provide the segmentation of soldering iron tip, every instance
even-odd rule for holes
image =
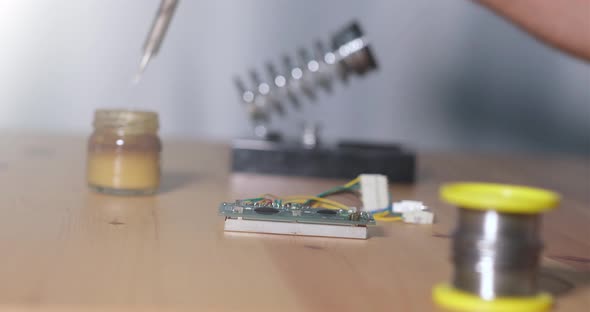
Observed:
[[[139,69],[133,80],[134,85],[135,84],[138,84],[140,81],[150,61],[152,54],[150,53],[145,53],[142,58],[140,62]]]
[[[136,84],[140,84],[138,83],[140,82],[142,77],[142,73],[141,72],[137,72],[139,73],[136,73],[132,81],[132,83],[136,85]]]

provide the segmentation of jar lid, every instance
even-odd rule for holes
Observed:
[[[121,110],[117,109],[100,109],[95,111],[93,124],[95,128],[105,128],[120,129],[139,132],[157,131],[159,128],[158,114],[156,112],[146,111]]]

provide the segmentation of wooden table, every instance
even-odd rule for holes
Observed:
[[[519,155],[424,154],[419,157],[419,181],[414,185],[392,185],[394,199],[419,199],[435,209],[437,222],[434,226],[418,226],[395,223],[382,224],[371,229],[371,238],[365,241],[248,234],[223,233],[223,219],[216,214],[219,202],[263,193],[292,194],[315,194],[344,181],[233,174],[228,172],[229,148],[222,144],[178,142],[165,144],[162,192],[158,196],[133,198],[107,196],[89,192],[85,185],[85,140],[80,138],[28,136],[7,134],[0,137],[0,190],[0,309],[15,311],[148,311],[156,310],[223,311],[435,311],[431,299],[431,287],[438,282],[450,280],[449,235],[453,225],[455,209],[438,200],[437,191],[441,181],[473,180],[527,184],[556,190],[565,196],[560,210],[546,214],[544,229],[546,247],[541,278],[542,288],[559,294],[557,311],[590,311],[590,163],[588,159],[561,157],[535,158]]]

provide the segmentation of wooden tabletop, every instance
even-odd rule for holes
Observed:
[[[528,157],[524,155],[424,154],[419,156],[419,179],[415,185],[391,185],[395,200],[416,199],[424,202],[436,212],[436,225],[380,224],[370,229],[370,239],[363,241],[340,239],[223,233],[223,219],[216,214],[219,202],[266,193],[289,194],[315,194],[345,181],[229,173],[229,147],[223,144],[180,142],[164,142],[163,183],[161,194],[150,197],[116,197],[92,193],[85,186],[85,139],[76,138],[6,134],[0,137],[0,256],[0,310],[23,311],[289,311],[436,311],[431,300],[431,287],[437,283],[448,281],[451,273],[448,235],[453,228],[455,209],[438,200],[437,189],[442,182],[464,180],[488,181],[523,184],[548,188],[560,192],[564,198],[560,209],[545,215],[543,232],[546,244],[540,281],[543,289],[557,294],[557,311],[590,311],[590,162],[588,158],[562,157]]]

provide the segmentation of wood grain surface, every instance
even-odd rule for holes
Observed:
[[[84,138],[5,134],[0,137],[0,298],[0,310],[21,311],[415,311],[437,311],[431,300],[431,286],[450,279],[449,245],[456,209],[438,200],[438,188],[442,182],[471,180],[524,184],[552,189],[564,195],[561,208],[545,215],[543,235],[546,243],[540,280],[541,287],[557,295],[556,311],[590,311],[590,161],[586,158],[556,156],[539,158],[524,155],[448,154],[425,153],[419,157],[419,179],[415,185],[391,185],[394,199],[419,199],[435,210],[436,225],[417,226],[400,223],[384,223],[370,229],[371,239],[364,241],[355,240],[228,233],[222,232],[223,219],[216,214],[219,202],[266,193],[282,195],[317,193],[345,181],[229,173],[229,146],[215,143],[164,142],[162,191],[157,196],[132,198],[101,195],[87,191],[84,174],[86,151]]]

